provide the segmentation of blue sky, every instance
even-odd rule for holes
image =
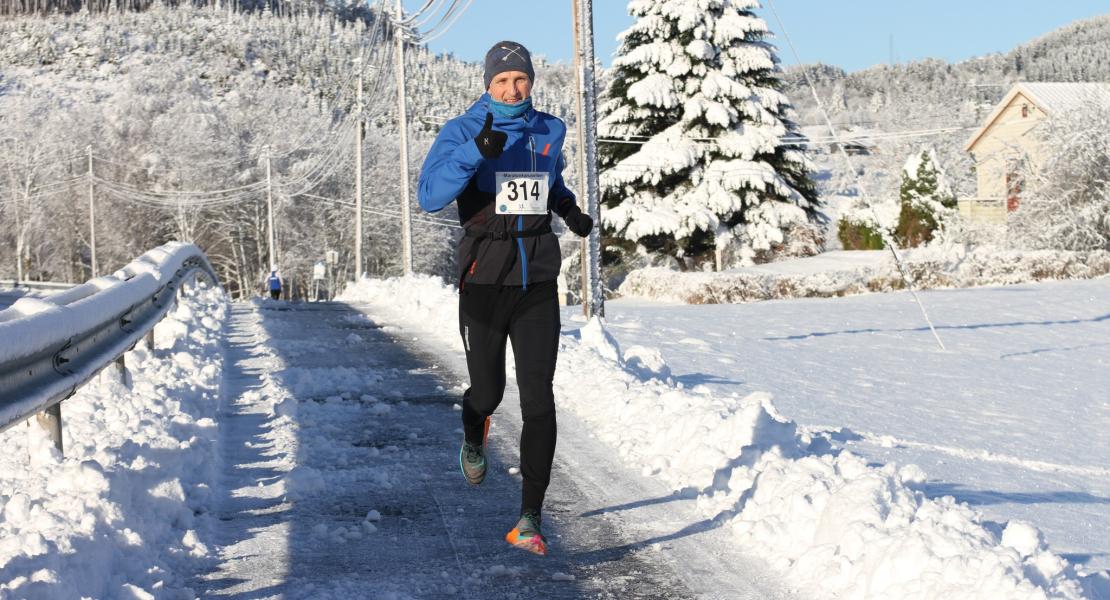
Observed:
[[[890,0],[777,0],[775,4],[804,62],[823,62],[839,66],[850,71],[889,61],[892,34],[896,57],[900,62],[929,57],[956,61],[988,53],[1006,50],[1076,20],[1110,12],[1107,0],[1058,0],[1046,3],[1042,0],[938,0],[905,2]],[[479,61],[492,44],[504,38],[518,41],[552,61],[571,61],[571,0],[474,0],[469,9],[446,34],[430,44],[436,52],[452,52],[462,60]],[[632,23],[624,0],[594,0],[595,47],[598,56],[606,66],[617,48],[616,35]],[[781,35],[776,41],[784,64],[795,63]],[[773,32],[780,29],[767,8],[758,12],[767,19]],[[404,0],[407,10],[416,10],[425,0]]]

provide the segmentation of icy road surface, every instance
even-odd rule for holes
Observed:
[[[765,598],[786,597],[766,577],[767,567],[740,556],[688,500],[672,496],[667,488],[624,468],[568,414],[559,414],[559,448],[543,524],[552,555],[542,559],[507,546],[502,537],[515,521],[519,505],[519,477],[509,471],[516,464],[519,415],[515,390],[511,388],[491,427],[491,471],[481,487],[469,488],[458,471],[457,454],[461,436],[458,407],[465,371],[461,359],[444,364],[416,349],[420,345],[342,303],[290,304],[266,302],[233,307],[228,330],[226,402],[221,417],[224,495],[217,507],[223,526],[214,542],[220,546],[220,565],[200,583],[206,594],[256,598],[594,598]]]

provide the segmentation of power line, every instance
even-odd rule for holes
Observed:
[[[905,265],[894,241],[879,227],[880,234],[893,255],[902,277],[928,325],[939,347],[944,351],[945,347],[938,334],[926,309],[917,294],[915,285],[905,269]],[[803,75],[817,106],[822,114],[830,132],[831,137],[840,140],[839,135],[807,71],[803,70]],[[797,63],[804,65],[776,8],[773,0],[767,0],[768,4]],[[861,179],[856,174],[857,184],[867,206],[878,223],[878,218]],[[857,174],[855,167],[843,144],[838,142],[837,145],[851,173]]]
[[[420,38],[422,42],[426,44],[437,39],[448,32],[468,9],[474,0],[467,0],[466,4],[446,23],[448,17],[446,14],[440,23],[433,27]],[[452,6],[456,6],[459,2],[455,1]]]
[[[464,229],[464,227],[450,220],[428,216],[416,216],[411,218],[415,222],[420,222],[458,229]],[[348,207],[354,207],[356,203],[333,198],[329,198],[312,194],[303,193],[298,195],[318,200]],[[364,206],[362,211],[383,216],[387,216],[399,219],[403,217],[400,213],[382,209],[375,209]]]

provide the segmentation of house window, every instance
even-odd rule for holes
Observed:
[[[1023,105],[1022,108],[1022,118],[1028,118],[1029,114],[1029,106],[1027,105]]]

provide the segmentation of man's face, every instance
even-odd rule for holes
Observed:
[[[513,104],[531,96],[532,83],[527,74],[519,71],[508,71],[497,74],[491,81],[488,92],[493,99],[500,102]]]

